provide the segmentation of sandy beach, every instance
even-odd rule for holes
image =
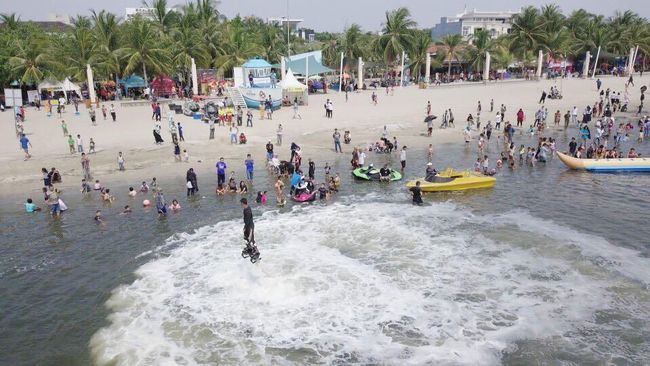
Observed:
[[[32,158],[25,162],[15,135],[11,110],[2,114],[0,157],[1,194],[19,193],[26,196],[38,194],[42,185],[40,169],[55,167],[62,173],[64,190],[78,189],[82,174],[79,154],[70,154],[60,124],[62,119],[66,121],[70,134],[82,136],[87,151],[90,138],[95,140],[97,154],[90,154],[92,175],[106,186],[116,183],[136,185],[155,176],[162,182],[173,177],[181,178],[189,167],[194,167],[204,187],[215,183],[214,163],[222,156],[238,174],[244,175],[244,158],[250,152],[257,161],[257,170],[263,167],[265,143],[270,139],[275,145],[275,131],[280,122],[284,128],[284,146],[274,148],[281,159],[288,159],[290,142],[294,141],[301,146],[304,158],[313,158],[320,167],[335,154],[331,136],[334,128],[352,131],[352,144],[343,146],[345,154],[349,154],[354,146],[364,146],[378,139],[385,124],[391,137],[397,137],[399,144],[422,149],[432,142],[437,155],[445,152],[434,147],[446,143],[459,143],[463,141],[462,133],[468,113],[475,115],[477,102],[481,101],[483,108],[481,119],[483,123],[492,118],[502,103],[507,107],[506,120],[514,121],[516,112],[521,106],[526,114],[525,128],[539,106],[537,102],[542,91],[554,85],[562,88],[564,98],[560,100],[546,100],[550,115],[559,109],[562,113],[576,105],[581,110],[587,105],[593,104],[596,87],[594,80],[588,79],[499,82],[486,84],[462,84],[434,87],[424,90],[411,86],[395,89],[394,95],[386,95],[385,89],[376,90],[380,102],[375,107],[371,102],[372,89],[350,94],[347,103],[343,93],[316,94],[309,97],[309,105],[300,108],[301,119],[292,119],[293,110],[285,107],[274,113],[273,120],[259,120],[259,111],[254,111],[254,127],[239,128],[248,136],[248,145],[230,145],[227,127],[217,126],[215,140],[208,140],[209,129],[207,124],[183,115],[174,115],[175,121],[182,124],[186,141],[180,145],[190,154],[190,163],[174,162],[171,137],[166,127],[167,108],[163,109],[163,145],[155,145],[152,133],[154,122],[151,118],[151,109],[149,105],[131,106],[116,101],[117,122],[102,119],[101,111],[97,112],[97,126],[92,126],[86,108],[80,105],[80,115],[75,115],[73,107],[69,106],[61,119],[55,115],[48,117],[45,109],[27,108],[25,130],[32,144]],[[440,119],[436,121],[433,137],[426,137],[424,120],[427,101],[431,101],[433,114],[441,116],[445,108],[453,108],[456,128],[439,129]],[[603,87],[623,92],[626,79],[605,77]],[[333,119],[325,118],[323,105],[328,98],[334,101]],[[119,151],[123,151],[126,161],[126,171],[118,172],[116,159]],[[636,108],[639,90],[631,87],[631,109]],[[494,113],[489,113],[490,99],[494,99]],[[637,78],[637,84],[641,85],[646,79]],[[119,196],[124,192],[114,192]]]

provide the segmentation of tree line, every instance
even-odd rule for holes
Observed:
[[[632,11],[616,12],[610,18],[581,9],[564,16],[558,6],[526,7],[513,17],[511,32],[495,38],[486,30],[477,31],[467,39],[457,33],[433,40],[429,29],[419,29],[407,7],[386,11],[380,32],[365,31],[355,23],[340,33],[317,33],[315,42],[307,42],[291,34],[288,44],[286,30],[280,24],[270,24],[257,17],[236,17],[228,19],[220,13],[214,0],[194,0],[177,9],[168,9],[167,0],[154,0],[143,5],[152,8],[152,18],[136,16],[125,21],[111,12],[91,10],[89,15],[78,15],[71,19],[72,25],[68,30],[45,32],[32,22],[22,22],[17,14],[0,14],[0,84],[5,85],[14,81],[24,84],[35,84],[47,78],[85,80],[86,64],[92,65],[96,80],[112,80],[134,73],[141,74],[147,81],[157,74],[169,74],[188,80],[193,57],[198,68],[215,68],[228,76],[234,68],[256,55],[278,64],[283,55],[322,49],[325,64],[336,69],[342,52],[347,65],[354,66],[359,56],[375,68],[387,70],[401,62],[401,54],[406,54],[405,65],[416,78],[424,74],[427,53],[433,45],[437,45],[431,68],[442,68],[444,64],[450,74],[452,61],[462,61],[475,70],[483,71],[486,51],[492,53],[492,69],[504,69],[513,64],[534,65],[539,50],[556,59],[577,58],[589,51],[593,54],[600,45],[602,51],[623,56],[633,47],[638,47],[643,60],[650,54],[650,26],[647,20]]]

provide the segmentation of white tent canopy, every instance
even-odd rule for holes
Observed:
[[[81,96],[81,88],[76,84],[72,82],[67,78],[61,83],[63,87],[64,92],[65,91],[74,91],[78,94],[77,95]]]
[[[67,99],[67,91],[76,91],[77,95],[81,96],[81,89],[78,85],[73,83],[67,78],[62,82],[50,80],[47,80],[39,84],[38,89],[40,94],[44,90],[58,91],[62,91]]]
[[[280,82],[280,85],[283,90],[300,91],[307,89],[306,85],[299,82],[296,78],[291,70],[292,69],[288,69],[284,79]]]
[[[291,70],[292,69],[288,69],[283,80],[279,83],[282,90],[283,98],[288,101],[297,100],[299,104],[306,105],[308,104],[308,93],[307,91],[308,87],[304,84],[300,83],[296,78]]]

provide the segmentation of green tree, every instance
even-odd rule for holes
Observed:
[[[450,34],[442,37],[438,43],[439,45],[444,46],[447,57],[448,65],[448,71],[447,75],[449,79],[451,76],[451,69],[452,63],[454,59],[459,60],[459,56],[461,48],[465,42],[461,34]]]
[[[229,24],[227,28],[225,41],[222,47],[222,53],[217,59],[217,66],[225,72],[232,70],[233,68],[242,64],[247,60],[262,53],[261,47],[251,40],[251,38],[240,25]]]
[[[401,56],[402,52],[407,50],[412,44],[414,39],[413,30],[417,23],[411,19],[409,9],[402,7],[395,10],[385,13],[386,20],[382,30],[382,34],[377,40],[375,46],[375,51],[380,55],[386,63],[392,64]]]
[[[23,84],[36,84],[45,78],[49,73],[50,62],[46,50],[45,45],[41,39],[35,37],[31,39],[15,39],[13,46],[14,52],[8,61],[11,75]]]
[[[364,55],[363,49],[361,43],[361,38],[363,34],[361,28],[358,24],[353,23],[348,29],[346,29],[342,36],[340,44],[341,44],[341,50],[344,54],[344,58],[346,65],[352,65],[357,63],[358,57],[363,57]]]
[[[528,53],[536,51],[539,47],[540,43],[542,43],[545,35],[544,25],[540,20],[538,10],[530,5],[529,7],[522,9],[522,12],[513,16],[510,37],[512,41],[510,44],[511,48],[511,51],[521,58],[523,58],[527,52]]]
[[[426,62],[428,51],[432,44],[432,42],[429,31],[425,30],[416,32],[412,43],[408,50],[409,63],[408,67],[411,71],[411,75],[416,75],[418,80],[420,80],[423,74],[426,73]],[[437,67],[436,63],[438,60],[432,58],[432,67]]]
[[[126,29],[122,36],[122,43],[124,46],[118,51],[127,62],[124,72],[128,74],[142,68],[143,76],[146,82],[148,82],[148,70],[156,74],[164,73],[169,70],[170,63],[169,50],[162,45],[156,31],[150,22],[140,17],[136,17],[125,24]]]
[[[494,47],[494,43],[489,32],[486,30],[477,30],[471,37],[471,44],[465,53],[465,58],[476,71],[483,71],[486,60],[486,52],[492,52]]]

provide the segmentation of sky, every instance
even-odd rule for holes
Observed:
[[[413,18],[422,29],[434,26],[442,16],[452,15],[462,12],[464,4],[468,9],[487,10],[516,10],[523,6],[553,2],[542,2],[531,0],[479,0],[469,1],[412,0],[253,0],[222,0],[219,8],[229,18],[239,14],[243,16],[254,15],[262,18],[286,16],[288,2],[289,18],[301,18],[305,20],[300,26],[321,31],[340,32],[353,23],[360,24],[365,31],[379,31],[385,18],[384,12],[403,6],[410,9]],[[89,14],[90,9],[100,10],[105,9],[123,17],[125,7],[141,7],[142,0],[0,0],[0,13],[18,13],[23,20],[47,20],[49,14],[62,14],[66,15]],[[608,16],[613,15],[615,10],[632,10],[646,18],[650,18],[650,7],[647,0],[565,0],[554,2],[559,4],[566,15],[575,9],[584,8],[591,12]],[[168,0],[169,5],[184,4],[190,0]]]

